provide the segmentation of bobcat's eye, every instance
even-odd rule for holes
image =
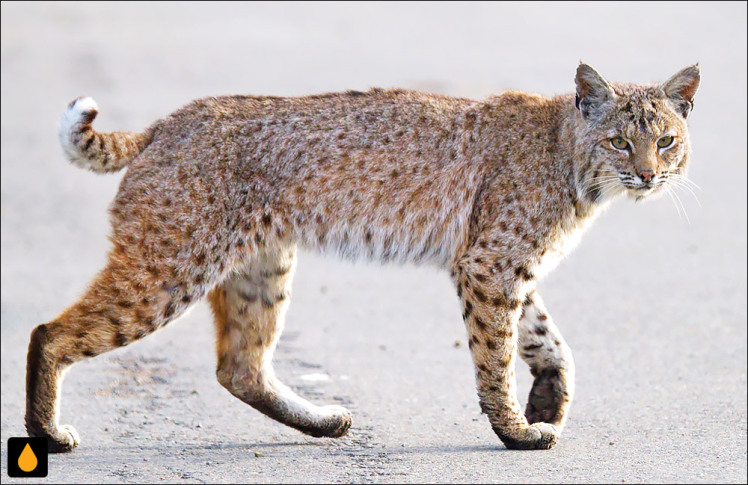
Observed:
[[[629,143],[625,140],[619,137],[611,139],[611,145],[615,148],[619,150],[625,150],[629,148]]]
[[[674,138],[673,136],[664,136],[657,140],[657,147],[662,148],[666,148],[672,145]]]

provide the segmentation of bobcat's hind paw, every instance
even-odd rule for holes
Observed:
[[[331,405],[322,407],[326,412],[330,413],[330,417],[327,421],[328,425],[325,429],[323,436],[331,437],[335,438],[343,436],[347,433],[352,423],[351,413],[345,408],[337,405]]]
[[[351,415],[349,411],[341,406],[333,405],[328,405],[320,408],[323,414],[315,425],[311,426],[293,426],[301,431],[314,437],[325,437],[336,438],[346,435],[352,423]]]

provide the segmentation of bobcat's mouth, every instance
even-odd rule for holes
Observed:
[[[618,176],[619,181],[630,197],[640,200],[659,190],[665,184],[666,179],[660,176],[656,176],[651,180],[645,182],[640,178],[628,173],[619,173]]]
[[[626,192],[629,197],[635,199],[637,202],[657,194],[663,193],[663,190],[667,188],[667,179],[661,179],[654,181],[645,183],[643,182],[636,184],[630,184],[623,183]]]

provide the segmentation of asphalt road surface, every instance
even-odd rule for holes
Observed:
[[[341,403],[354,413],[351,434],[341,439],[313,439],[272,421],[229,395],[216,381],[211,317],[205,302],[179,321],[134,345],[76,365],[66,376],[61,422],[75,425],[83,441],[73,453],[50,457],[48,482],[601,482],[746,482],[746,3],[679,4],[189,4],[2,4],[2,406],[2,482],[19,482],[7,477],[7,438],[23,435],[25,353],[31,328],[49,320],[74,301],[103,263],[108,246],[107,208],[123,175],[98,176],[72,167],[64,160],[57,138],[57,121],[68,101],[79,95],[93,96],[100,106],[97,130],[139,130],[197,97],[225,94],[299,95],[375,86],[408,88],[478,98],[510,88],[550,95],[574,90],[574,71],[581,58],[613,81],[642,82],[660,81],[698,60],[704,75],[690,122],[693,149],[691,179],[701,187],[695,197],[681,191],[688,221],[667,197],[640,204],[621,199],[598,220],[575,251],[538,289],[573,350],[577,367],[577,395],[561,442],[549,452],[506,451],[481,414],[458,301],[447,275],[428,268],[351,264],[301,253],[285,332],[275,355],[281,379],[315,403]],[[517,377],[523,402],[532,383],[526,365],[520,364]]]

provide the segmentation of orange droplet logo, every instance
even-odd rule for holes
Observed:
[[[29,444],[27,443],[23,450],[18,459],[18,465],[21,470],[27,473],[33,471],[37,467],[38,463],[37,457],[33,452]]]

